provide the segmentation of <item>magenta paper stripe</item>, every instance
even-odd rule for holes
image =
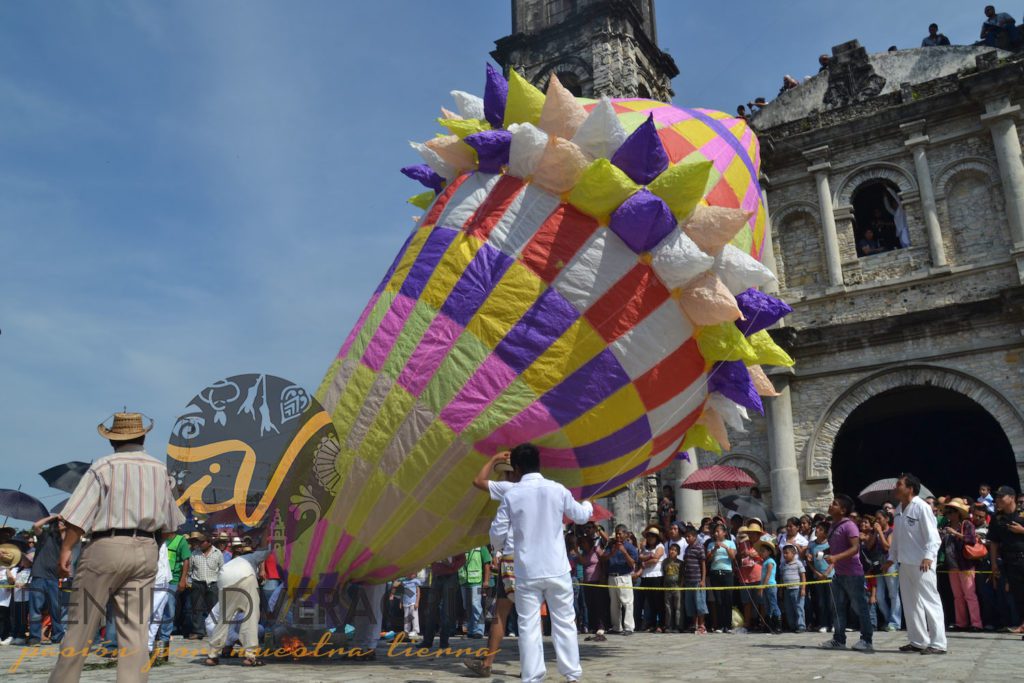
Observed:
[[[579,467],[579,463],[576,455],[574,449],[566,449],[539,447],[542,466],[546,468],[565,469],[574,469]]]
[[[530,441],[539,437],[559,430],[561,426],[549,413],[545,405],[537,401],[529,406],[507,423],[493,432],[490,436],[478,442],[473,446],[482,453],[492,455],[502,449],[506,449],[523,442]]]
[[[305,577],[310,577],[320,551],[328,525],[326,519],[322,519],[317,522],[309,549],[302,575]]]
[[[400,568],[396,565],[388,565],[372,571],[367,574],[367,578],[383,578],[396,573]]]
[[[326,568],[328,573],[336,570],[337,566],[345,552],[347,551],[354,537],[347,533],[343,533],[341,538],[333,553]]]
[[[341,576],[339,580],[339,585],[343,585],[351,574],[360,566],[366,563],[373,557],[373,553],[367,548],[361,552]]]
[[[418,398],[461,333],[463,328],[443,314],[439,313],[430,324],[419,345],[413,353],[399,377],[397,383]]]
[[[502,359],[493,353],[488,356],[470,379],[440,414],[440,419],[454,431],[459,434],[474,420],[514,381],[516,374]]]
[[[364,354],[362,361],[366,366],[375,371],[380,371],[394,343],[415,306],[415,301],[403,295],[398,295],[380,323]]]
[[[379,293],[373,295],[370,299],[367,305],[361,314],[352,330],[347,337],[337,355],[337,358],[342,358],[347,355],[348,351],[364,325],[369,315],[376,303],[379,297]]]

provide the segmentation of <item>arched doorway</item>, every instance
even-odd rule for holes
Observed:
[[[952,389],[936,386],[919,385],[894,387],[870,397],[849,413],[836,435],[832,452],[832,490],[854,496],[868,484],[880,478],[895,476],[903,471],[914,472],[937,495],[976,497],[979,484],[988,483],[994,487],[1006,483],[1019,488],[1018,470],[1013,448],[1001,425],[984,407],[967,396]]]

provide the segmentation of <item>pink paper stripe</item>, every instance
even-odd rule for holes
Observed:
[[[484,361],[467,383],[441,412],[440,419],[457,433],[460,433],[515,380],[515,372],[499,357],[492,353]]]
[[[320,519],[317,523],[309,549],[302,575],[305,577],[310,577],[320,551],[320,548],[323,542],[327,527],[327,519]]]
[[[338,353],[336,358],[342,358],[347,355],[350,348],[366,321],[370,313],[374,307],[380,295],[375,293],[371,298],[358,319],[356,324],[346,339]]]
[[[538,401],[528,407],[507,423],[494,431],[490,436],[476,443],[474,447],[483,454],[492,455],[500,450],[528,441],[560,429],[560,425],[549,413],[546,407]]]
[[[579,467],[579,463],[576,455],[574,449],[561,449],[540,447],[541,461],[542,465],[547,468],[568,469],[574,469]]]
[[[462,331],[462,327],[443,314],[438,313],[426,331],[419,345],[412,355],[398,379],[398,384],[418,398]]]
[[[397,565],[388,565],[372,571],[367,574],[367,578],[382,578],[395,573],[400,569]]]
[[[373,557],[373,553],[368,548],[363,550],[341,576],[338,582],[339,585],[343,585],[355,570],[360,566],[364,564]]]
[[[367,347],[362,360],[365,365],[375,371],[380,371],[395,341],[401,332],[405,323],[415,306],[415,301],[401,294],[395,299],[382,320],[376,332]]]
[[[354,537],[347,533],[344,532],[337,546],[332,554],[326,569],[328,573],[335,571],[336,568],[342,557],[349,547]]]

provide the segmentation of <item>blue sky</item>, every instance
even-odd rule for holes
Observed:
[[[143,410],[157,420],[148,450],[161,457],[175,417],[197,391],[218,378],[246,372],[274,373],[314,389],[418,212],[403,201],[419,189],[397,172],[401,166],[419,161],[405,142],[433,136],[436,116],[453,88],[480,93],[487,54],[511,26],[508,0],[329,2],[115,2],[82,0],[74,3],[0,3],[0,424],[0,488],[20,486],[52,504],[64,496],[47,488],[36,472],[69,459],[91,460],[107,453],[94,425],[121,406]],[[677,104],[734,110],[736,103],[777,92],[784,73],[801,77],[817,72],[817,55],[853,37],[873,51],[917,45],[932,20],[957,44],[975,40],[984,3],[943,0],[891,3],[878,0],[765,2],[734,1],[725,12],[719,3],[663,0],[657,4],[659,43],[674,56],[682,74],[674,80]]]

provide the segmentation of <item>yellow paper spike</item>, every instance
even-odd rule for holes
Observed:
[[[716,325],[700,328],[695,335],[700,353],[705,360],[709,362],[742,360],[751,364],[759,362],[757,354],[754,348],[732,322],[727,322]]]
[[[789,367],[794,365],[794,360],[780,347],[773,340],[767,330],[762,330],[746,338],[754,352],[754,358],[748,362],[752,364],[782,366]]]
[[[687,432],[682,445],[678,450],[681,452],[689,450],[693,448],[699,448],[719,454],[722,452],[721,447],[710,434],[704,425],[697,423],[692,426]]]
[[[608,160],[601,158],[594,161],[586,168],[568,196],[569,203],[603,223],[607,223],[611,213],[640,188],[622,170],[615,166]]]
[[[506,129],[512,123],[530,123],[535,125],[539,123],[545,100],[544,94],[524,78],[514,69],[510,69],[509,86],[503,125]]]
[[[408,203],[425,210],[433,203],[436,194],[433,190],[429,190],[422,193],[415,195],[407,200]]]
[[[702,198],[713,163],[709,161],[696,162],[682,163],[671,166],[662,173],[648,186],[650,191],[665,201],[676,216],[681,221],[691,213]]]
[[[487,121],[478,119],[452,119],[440,118],[438,123],[460,139],[462,139],[469,135],[491,129],[490,125]]]

